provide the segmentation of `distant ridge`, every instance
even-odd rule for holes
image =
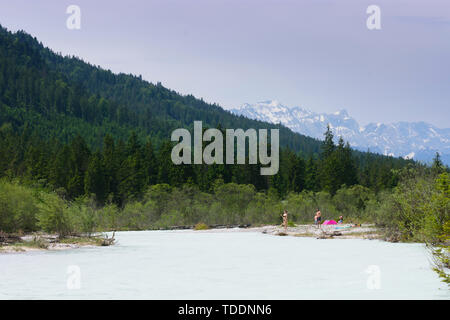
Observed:
[[[244,104],[238,108],[230,109],[234,114],[241,115],[253,119],[275,123],[280,123],[294,131],[314,138],[321,139],[328,123],[336,136],[341,136],[355,148],[362,151],[369,150],[380,154],[417,160],[428,162],[432,160],[436,152],[440,153],[445,164],[450,165],[450,129],[441,129],[424,122],[398,122],[389,124],[371,123],[365,126],[360,126],[356,120],[350,116],[345,109],[330,114],[314,112],[300,107],[288,107],[275,100],[268,100],[252,104]]]

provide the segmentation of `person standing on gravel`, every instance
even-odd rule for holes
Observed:
[[[288,222],[288,211],[286,210],[284,210],[284,212],[282,216],[283,220],[283,223],[282,224],[284,228],[286,234],[287,230]]]
[[[321,213],[318,207],[317,210],[317,211],[314,218],[315,222],[315,224],[319,225],[317,226],[320,227],[321,225]]]

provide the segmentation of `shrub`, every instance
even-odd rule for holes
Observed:
[[[204,223],[197,223],[194,228],[194,230],[205,230],[209,229],[208,225],[207,225]]]
[[[98,212],[98,224],[100,229],[105,230],[117,230],[119,227],[119,223],[118,219],[119,215],[119,210],[116,204],[108,204],[101,208]]]
[[[41,192],[39,196],[41,202],[38,204],[39,209],[38,218],[38,225],[43,230],[47,232],[53,232],[57,233],[60,237],[64,237],[68,235],[73,231],[73,227],[68,210],[68,206],[66,202],[53,193],[47,193]]]
[[[3,180],[0,183],[0,230],[9,233],[21,230],[28,232],[37,230],[37,221],[36,216],[39,210],[33,189]]]

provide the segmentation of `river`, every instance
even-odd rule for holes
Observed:
[[[58,251],[41,251],[0,255],[0,299],[450,299],[449,290],[431,269],[426,249],[420,244],[389,243],[376,240],[344,239],[317,240],[313,238],[281,237],[254,232],[173,231],[116,232],[117,244],[110,247],[91,247]]]

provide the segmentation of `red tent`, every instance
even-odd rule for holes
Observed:
[[[334,220],[325,220],[323,224],[324,225],[335,225],[338,223]]]

